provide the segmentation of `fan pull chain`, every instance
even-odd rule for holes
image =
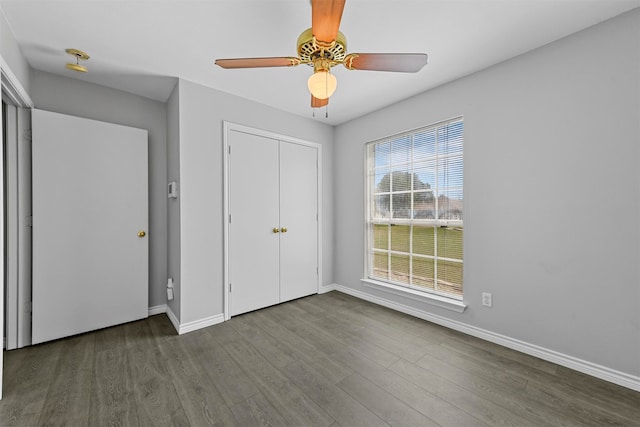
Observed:
[[[328,69],[327,72],[325,80],[325,95],[329,94],[328,93],[328,74],[330,73],[330,69]],[[325,114],[325,118],[328,118],[328,104],[326,104]]]

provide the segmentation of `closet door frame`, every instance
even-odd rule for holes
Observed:
[[[306,140],[251,127],[223,120],[223,217],[224,225],[223,229],[224,261],[224,321],[231,319],[230,313],[229,294],[230,290],[229,277],[229,222],[230,218],[229,203],[229,163],[231,131],[241,132],[278,140],[284,142],[297,144],[315,148],[317,151],[317,159],[318,163],[317,172],[317,201],[318,211],[317,234],[317,259],[318,271],[317,290],[320,294],[322,283],[322,222],[322,148],[321,144]]]

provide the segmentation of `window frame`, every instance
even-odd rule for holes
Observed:
[[[451,259],[435,254],[431,256],[414,254],[411,246],[412,230],[413,225],[434,227],[434,246],[437,246],[437,236],[439,227],[464,227],[465,206],[462,204],[462,219],[438,219],[438,200],[437,171],[435,188],[430,189],[435,197],[434,202],[434,218],[415,218],[414,201],[411,197],[411,218],[393,218],[393,200],[389,201],[390,205],[388,218],[375,218],[372,212],[375,198],[378,194],[373,187],[375,180],[372,176],[375,172],[374,159],[370,152],[376,145],[409,137],[412,145],[414,135],[433,130],[438,133],[438,129],[458,122],[462,122],[462,146],[461,150],[443,156],[437,152],[429,161],[434,161],[436,165],[443,159],[461,155],[462,161],[462,177],[461,190],[464,198],[464,119],[462,115],[408,131],[370,141],[364,144],[365,207],[364,272],[362,281],[365,286],[400,295],[416,300],[425,301],[431,304],[461,312],[467,307],[463,302],[464,294],[464,281],[461,295],[437,290],[437,285],[432,289],[423,286],[394,281],[390,276],[386,279],[374,276],[371,271],[375,250],[373,243],[370,239],[375,239],[372,227],[378,224],[391,225],[409,225],[409,252],[395,251],[389,246],[380,253],[389,253],[389,261],[391,265],[391,255],[409,256],[434,260],[434,270],[439,262],[457,262],[461,263],[464,278],[464,251],[461,260]],[[418,160],[413,158],[413,144],[410,151],[411,157],[407,162],[408,170],[413,174],[415,164],[426,159]],[[417,194],[412,182],[407,194]],[[390,200],[394,194],[399,194],[390,187],[388,193]],[[393,180],[393,162],[389,167],[390,179]],[[461,241],[464,249],[464,232]],[[390,246],[392,241],[388,237],[387,241]],[[437,280],[437,270],[433,278]],[[409,273],[411,278],[412,272],[410,268]],[[389,225],[388,232],[392,232]]]

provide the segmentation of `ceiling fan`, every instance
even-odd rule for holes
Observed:
[[[216,59],[215,64],[226,69],[272,67],[292,67],[301,64],[307,64],[314,67],[314,72],[308,81],[308,87],[311,94],[311,107],[316,108],[328,105],[329,97],[334,93],[337,86],[337,79],[330,72],[330,68],[342,63],[348,70],[363,70],[405,72],[418,72],[427,62],[427,55],[423,53],[346,53],[346,38],[339,30],[340,23],[346,0],[311,0],[312,12],[312,27],[304,31],[298,38],[297,45],[298,57],[271,57]]]

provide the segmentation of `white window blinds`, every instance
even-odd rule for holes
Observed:
[[[456,118],[407,133],[367,144],[367,245],[368,249],[367,266],[367,278],[461,299],[463,287],[463,118]]]

